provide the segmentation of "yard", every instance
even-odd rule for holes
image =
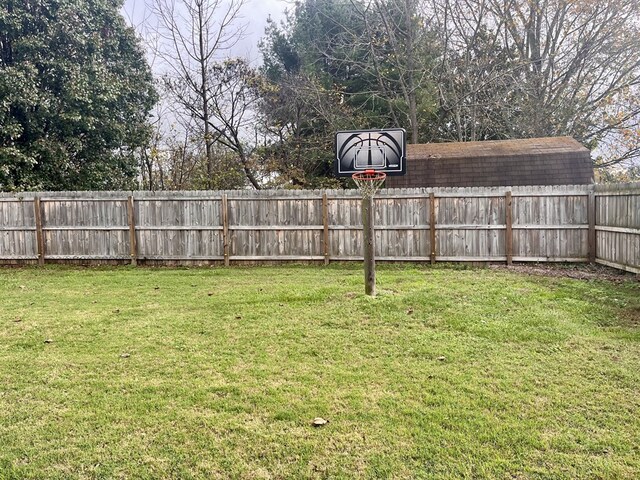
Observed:
[[[640,284],[627,275],[626,279],[584,279],[531,275],[502,269],[378,266],[378,298],[363,295],[361,264],[342,266],[165,269],[47,267],[0,270],[0,479],[50,478],[396,478],[455,479],[464,478],[635,479],[640,477]],[[330,421],[317,429],[310,424],[316,416]]]

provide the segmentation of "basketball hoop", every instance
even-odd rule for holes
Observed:
[[[365,283],[365,295],[376,296],[375,279],[375,256],[374,195],[382,187],[387,175],[404,175],[406,171],[406,130],[398,128],[393,129],[340,131],[335,134],[335,165],[337,177],[352,177],[362,196],[361,202],[362,224],[362,243]]]
[[[382,185],[386,178],[386,173],[373,170],[366,170],[358,172],[352,174],[352,178],[362,195],[363,199],[367,199],[372,198]]]

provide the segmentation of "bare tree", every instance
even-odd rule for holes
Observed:
[[[260,185],[253,171],[252,155],[256,142],[252,141],[256,130],[254,108],[259,99],[260,89],[260,78],[247,62],[241,59],[229,59],[221,63],[214,65],[209,72],[212,81],[211,108],[212,117],[216,122],[209,125],[217,136],[218,143],[235,153],[248,180],[254,188],[261,189]]]
[[[140,182],[143,189],[154,191],[158,189],[163,189],[163,183],[158,181],[158,171],[161,166],[158,160],[158,153],[162,139],[161,130],[160,131],[161,118],[157,115],[152,125],[153,131],[147,148],[142,148],[139,153],[140,157]]]
[[[371,63],[376,75],[383,80],[380,85],[387,96],[391,97],[393,92],[401,95],[405,103],[410,129],[411,143],[419,143],[419,122],[420,94],[426,86],[429,59],[428,42],[429,31],[427,27],[428,20],[424,15],[421,0],[395,0],[391,1],[371,0],[366,9],[372,9],[373,18],[377,18],[386,41],[382,49],[393,67],[389,72],[380,67],[380,63],[377,59],[381,54],[375,51],[375,43],[370,40]],[[366,25],[371,25],[369,20]],[[375,33],[369,30],[369,34]]]
[[[288,186],[296,188],[336,188],[340,183],[333,175],[333,139],[336,130],[359,128],[354,113],[345,103],[340,101],[342,93],[339,89],[325,87],[313,76],[301,73],[283,75],[277,83],[264,82],[258,105],[258,124],[265,139],[260,153],[265,171],[272,174],[271,185]]]
[[[504,137],[526,137],[570,134],[591,147],[625,137],[627,143],[623,151],[604,163],[613,163],[637,156],[640,152],[640,142],[633,143],[630,136],[622,132],[637,129],[640,116],[640,104],[637,100],[640,72],[639,12],[637,0],[613,0],[602,2],[578,0],[432,0],[432,9],[442,51],[436,77],[440,86],[441,123],[444,137],[450,124],[449,136],[458,140]]]
[[[452,140],[460,141],[505,138],[512,136],[511,127],[515,120],[512,115],[515,107],[512,103],[513,90],[517,87],[516,70],[503,48],[498,18],[493,30],[486,26],[490,13],[488,0],[475,0],[445,1],[435,0],[432,5],[434,30],[438,33],[438,47],[441,53],[433,71],[435,84],[438,90],[439,112],[433,127],[432,138],[436,140]]]
[[[158,20],[158,54],[163,60],[168,71],[164,77],[165,85],[187,114],[198,121],[204,141],[208,180],[206,188],[212,188],[215,167],[214,146],[217,143],[228,146],[228,140],[223,133],[225,129],[224,121],[216,115],[217,104],[221,100],[215,96],[220,93],[219,87],[211,77],[212,72],[216,71],[218,63],[243,36],[245,27],[240,21],[240,11],[246,0],[151,0],[153,13]],[[247,177],[254,186],[259,186],[247,166]]]

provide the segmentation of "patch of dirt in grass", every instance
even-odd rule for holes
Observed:
[[[634,281],[638,281],[640,277],[633,274],[602,265],[576,264],[535,264],[514,264],[510,266],[493,264],[489,268],[496,270],[502,270],[531,275],[568,278],[584,280],[606,280],[614,282]]]
[[[620,318],[625,322],[627,326],[636,327],[640,327],[640,306],[635,306],[630,308],[624,309],[620,315]]]

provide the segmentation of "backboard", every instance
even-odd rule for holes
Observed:
[[[336,174],[340,177],[351,177],[354,173],[369,170],[373,170],[391,175],[404,175],[406,171],[406,133],[404,129],[398,128],[396,129],[347,131],[340,131],[336,133],[335,144],[335,150]]]

